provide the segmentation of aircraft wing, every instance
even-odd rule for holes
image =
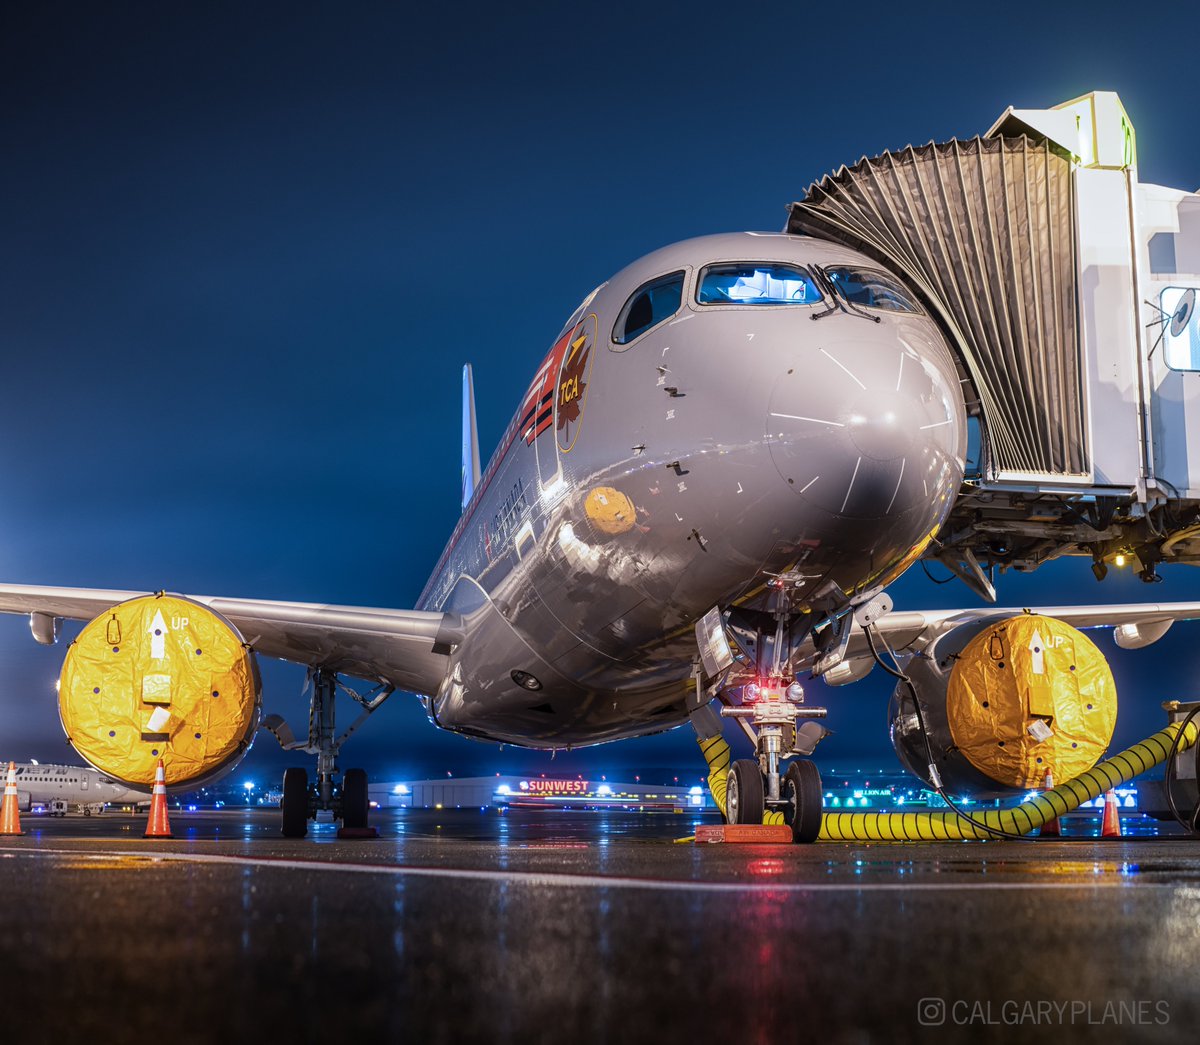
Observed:
[[[896,611],[883,615],[874,626],[878,633],[896,653],[917,653],[927,648],[942,635],[964,624],[1001,620],[1029,612],[1056,618],[1081,629],[1112,627],[1117,644],[1124,648],[1137,648],[1148,645],[1162,637],[1175,621],[1200,619],[1200,602],[1176,602],[1073,606],[987,608],[920,611]],[[849,638],[844,660],[848,665],[873,659],[866,635],[856,623]],[[852,672],[854,678],[862,676]]]
[[[202,596],[187,596],[229,619],[256,653],[370,680],[385,682],[401,690],[427,694],[435,694],[446,672],[449,653],[463,638],[462,622],[456,614]],[[0,585],[0,612],[83,620],[90,620],[114,606],[147,592],[34,586]]]

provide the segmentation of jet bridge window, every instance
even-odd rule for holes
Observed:
[[[1164,356],[1167,366],[1175,370],[1200,371],[1200,311],[1197,290],[1193,288],[1167,287],[1161,293],[1160,304],[1164,325],[1162,336]]]
[[[815,283],[808,274],[796,266],[769,262],[739,262],[710,265],[702,271],[697,292],[697,302],[702,305],[801,305],[817,303],[823,299]]]
[[[680,308],[685,273],[681,271],[659,277],[639,287],[630,298],[622,310],[613,331],[612,340],[617,344],[627,344],[649,330],[675,315]]]
[[[881,272],[864,268],[845,266],[833,266],[823,270],[846,300],[855,305],[887,311],[913,313],[919,314],[921,310],[908,292],[895,280]]]

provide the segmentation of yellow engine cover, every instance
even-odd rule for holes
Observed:
[[[261,687],[255,659],[234,627],[218,614],[196,602],[177,596],[142,596],[119,605],[90,622],[68,649],[59,684],[59,713],[69,741],[94,767],[133,786],[151,788],[160,756],[168,786],[209,780],[236,764],[248,748],[259,722]]]
[[[953,742],[973,765],[990,778],[1012,788],[1040,787],[1048,769],[1057,785],[1093,767],[1110,743],[1116,719],[1116,686],[1106,658],[1090,639],[1069,624],[1043,616],[1026,614],[997,623],[974,638],[960,654],[950,677],[947,693],[947,718]]]

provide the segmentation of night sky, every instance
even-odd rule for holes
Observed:
[[[787,204],[825,172],[886,148],[983,133],[1007,105],[1046,107],[1098,88],[1119,91],[1138,133],[1140,179],[1192,190],[1200,184],[1190,4],[1156,4],[1150,18],[1124,3],[975,5],[769,4],[70,4],[7,2],[0,13],[0,359],[0,576],[5,582],[109,587],[398,607],[412,606],[458,515],[460,366],[474,363],[481,447],[486,460],[556,331],[588,290],[646,251],[710,231],[781,229]],[[691,778],[703,771],[690,731],[550,758],[476,743],[435,731],[412,699],[398,694],[348,746],[342,761],[381,775],[677,766]],[[53,689],[63,652],[34,646],[24,617],[0,617],[0,757],[74,761],[59,725]],[[1197,631],[1183,625],[1152,649],[1113,658],[1122,695],[1116,743],[1138,739],[1161,722],[1160,700],[1195,696]],[[1153,588],[1114,572],[1099,586],[1082,560],[999,580],[1002,605],[1198,599],[1200,572],[1176,566]],[[825,765],[897,766],[886,738],[886,679],[825,693],[836,734],[820,750]],[[979,604],[961,583],[933,586],[917,568],[892,589],[899,608]],[[303,727],[302,668],[267,667],[265,705]],[[260,736],[244,768],[250,776],[286,764],[270,737]]]

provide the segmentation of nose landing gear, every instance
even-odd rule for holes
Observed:
[[[823,718],[827,713],[825,708],[802,706],[803,690],[793,681],[784,688],[782,681],[776,685],[755,685],[754,702],[721,708],[720,716],[737,719],[755,744],[756,758],[734,761],[727,783],[726,818],[729,823],[745,824],[781,821],[791,826],[795,843],[808,843],[816,840],[821,828],[823,796],[819,771],[811,759],[794,757],[811,751],[826,731],[819,724],[808,722],[797,728],[797,720]],[[782,773],[782,761],[796,758]]]
[[[751,655],[734,657],[719,608],[715,608],[696,624],[699,657],[694,666],[695,693],[691,721],[710,768],[709,786],[729,825],[787,824],[796,843],[815,842],[822,824],[823,796],[819,771],[808,757],[828,731],[815,720],[827,716],[826,708],[805,705],[804,689],[796,679],[790,662],[792,616],[788,593],[797,578],[790,574],[776,577],[771,584],[776,591],[775,634],[769,658],[764,656],[763,628],[759,624]],[[721,722],[708,704],[714,696],[721,700],[720,717],[735,719],[754,746],[755,758],[735,761],[726,776],[721,770],[727,764],[728,746],[721,737]],[[849,630],[848,622],[843,627],[841,657]],[[785,770],[782,763],[793,760]]]

